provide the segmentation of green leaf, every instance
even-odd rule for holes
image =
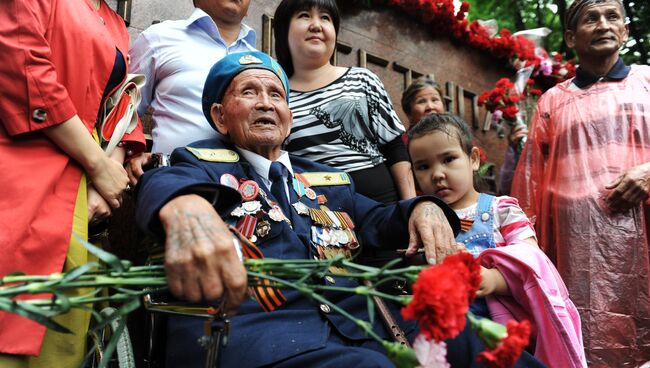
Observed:
[[[0,299],[0,310],[4,310],[25,317],[45,326],[50,329],[62,333],[72,333],[69,329],[56,322],[47,315],[51,313],[42,309],[21,301],[15,301],[7,303],[6,299]]]
[[[367,301],[367,306],[369,318],[369,322],[371,325],[374,324],[375,310],[375,304],[372,297],[368,296],[366,297]]]
[[[87,250],[98,258],[106,264],[109,265],[112,270],[121,271],[125,271],[124,266],[119,258],[111,253],[107,252],[84,240],[74,234],[76,238]]]
[[[62,283],[72,282],[89,271],[90,270],[99,266],[99,264],[95,262],[90,262],[77,267],[66,273],[61,282]]]

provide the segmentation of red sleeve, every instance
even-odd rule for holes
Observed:
[[[127,156],[127,160],[132,156],[137,155],[145,151],[146,147],[146,140],[144,135],[143,128],[140,118],[138,118],[138,123],[135,129],[131,133],[127,133],[123,136],[122,140],[126,145]]]
[[[0,5],[0,44],[2,48],[0,55],[0,107],[0,122],[10,135],[14,135],[37,130],[62,123],[75,115],[76,111],[65,87],[57,81],[56,67],[51,61],[51,47],[45,36],[48,31],[53,5],[53,0],[1,0]]]

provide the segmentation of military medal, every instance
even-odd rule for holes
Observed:
[[[269,218],[274,221],[278,222],[282,221],[286,218],[285,217],[280,207],[276,204],[275,203],[269,211]]]
[[[220,178],[220,182],[221,184],[237,190],[239,189],[239,181],[232,174],[226,173],[227,174],[223,174]]]
[[[329,210],[326,210],[325,213],[329,218],[331,221],[331,222],[335,228],[343,228],[341,223],[335,214],[335,213]]]
[[[231,212],[231,216],[237,217],[241,217],[245,215],[246,213],[246,211],[241,207],[243,206],[240,206],[236,208]]]
[[[259,193],[260,189],[258,184],[252,180],[246,180],[239,186],[238,190],[242,197],[243,201],[251,201],[256,198]]]
[[[291,204],[299,215],[309,215],[309,207],[303,203],[301,202],[298,202]]]
[[[335,240],[333,236],[333,234],[330,229],[325,228],[321,228],[319,232],[318,233],[318,237],[321,241],[323,245],[328,246],[335,244]]]
[[[264,221],[259,221],[256,226],[255,233],[258,237],[262,238],[266,236],[269,232],[271,227],[270,223],[268,221],[262,220]]]
[[[350,239],[346,231],[345,230],[337,229],[338,230],[334,230],[337,240],[338,241],[340,245],[347,245],[350,241]]]
[[[295,179],[296,180],[292,180],[292,186],[298,197],[299,198],[305,195],[306,193],[306,188],[304,183],[299,180]]]
[[[257,222],[257,218],[248,214],[246,214],[239,220],[236,227],[239,232],[245,237],[252,240],[251,238],[256,227]]]
[[[244,202],[241,206],[243,210],[244,211],[248,214],[256,214],[262,207],[261,203],[258,201],[247,201],[249,202]]]
[[[305,190],[305,194],[307,197],[308,198],[312,200],[316,199],[316,194],[314,190],[310,188],[306,188]]]

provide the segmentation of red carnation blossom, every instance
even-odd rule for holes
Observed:
[[[516,115],[519,111],[518,107],[514,105],[510,105],[500,110],[503,112],[503,118],[509,120],[514,120],[516,119]]]
[[[413,299],[401,312],[403,317],[408,320],[416,320],[420,322],[421,333],[429,339],[433,339],[438,342],[455,337],[464,329],[470,301],[476,290],[474,277],[475,269],[479,267],[471,254],[462,252],[448,257],[440,264],[427,268],[420,273],[416,282],[413,286]]]
[[[495,349],[483,351],[478,355],[477,362],[485,362],[486,368],[508,368],[513,367],[515,363],[529,342],[529,337],[531,329],[530,322],[525,320],[520,323],[512,320],[507,322],[507,336],[499,343]]]

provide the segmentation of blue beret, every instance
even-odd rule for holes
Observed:
[[[248,69],[265,69],[271,71],[279,78],[283,85],[286,95],[287,102],[289,102],[289,85],[288,78],[279,64],[267,54],[257,51],[248,51],[246,52],[234,53],[226,56],[213,65],[209,72],[204,85],[202,100],[202,108],[205,116],[215,130],[216,128],[210,114],[211,107],[213,103],[221,103],[223,96],[231,81],[241,72]]]

